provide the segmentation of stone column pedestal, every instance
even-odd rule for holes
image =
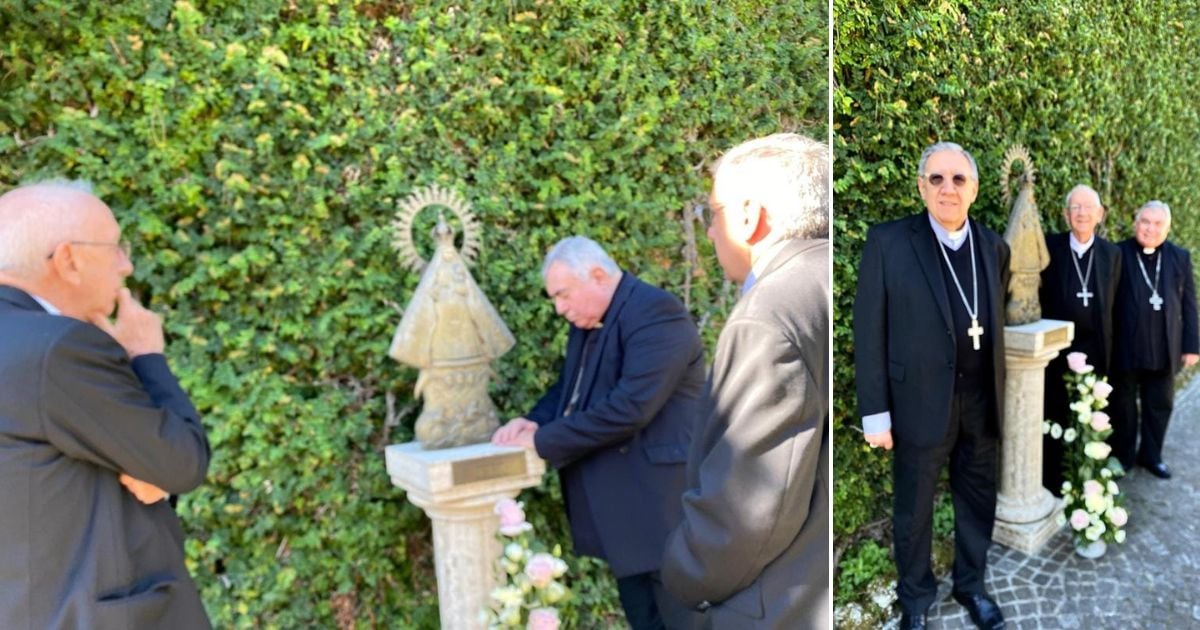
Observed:
[[[1029,554],[1036,553],[1057,530],[1056,518],[1061,510],[1060,501],[1042,486],[1045,367],[1062,350],[1068,347],[1074,336],[1073,322],[1043,319],[1033,323],[1005,328],[1006,377],[1005,390],[1005,412],[1001,429],[1000,480],[993,541]]]
[[[496,536],[498,518],[492,510],[499,499],[515,497],[521,489],[540,484],[546,465],[534,452],[514,447],[498,447],[486,443],[439,450],[424,450],[418,442],[386,446],[386,467],[393,483],[405,490],[410,501],[422,509],[431,518],[441,627],[445,630],[482,630],[487,627],[482,614],[489,602],[489,593],[497,584],[495,564],[501,548]]]

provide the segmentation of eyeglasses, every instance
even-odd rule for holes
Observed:
[[[1082,211],[1093,211],[1099,208],[1099,206],[1091,205],[1072,205],[1068,207],[1068,211],[1072,213]]]
[[[126,240],[122,240],[116,243],[106,242],[86,241],[72,240],[66,242],[73,245],[100,246],[117,247],[127,259],[131,259],[132,247],[130,242]],[[54,251],[47,255],[47,260],[53,257]]]
[[[940,189],[946,180],[946,176],[939,173],[935,173],[921,176],[931,185]],[[956,173],[950,178],[955,188],[963,188],[970,181],[967,175]]]
[[[712,225],[715,218],[720,212],[719,208],[715,208],[709,202],[694,204],[692,211],[693,217],[705,227]]]

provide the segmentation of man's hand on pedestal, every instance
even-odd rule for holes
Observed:
[[[1200,358],[1200,354],[1186,353],[1182,356],[1184,367],[1191,367],[1195,365]]]
[[[536,423],[523,417],[518,417],[511,420],[493,434],[491,441],[493,445],[518,446],[529,449],[534,449],[533,436],[538,427]]]

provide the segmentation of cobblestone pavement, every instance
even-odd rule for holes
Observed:
[[[1140,467],[1119,482],[1130,516],[1125,544],[1109,546],[1106,554],[1095,561],[1075,555],[1067,530],[1060,530],[1035,557],[995,544],[989,552],[988,590],[1002,608],[1011,629],[1079,629],[1110,628],[1171,629],[1200,628],[1200,459],[1195,454],[1200,445],[1200,377],[1195,377],[1177,394],[1175,409],[1164,445],[1164,459],[1173,470],[1172,480],[1159,480]],[[931,628],[953,629],[974,627],[967,614],[951,597],[949,575],[939,584],[939,597],[929,612]]]

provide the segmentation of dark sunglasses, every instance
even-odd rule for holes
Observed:
[[[935,187],[941,187],[946,180],[946,176],[938,173],[921,176],[930,184]],[[963,174],[954,174],[951,178],[953,185],[957,188],[961,188],[967,185],[969,178]]]

